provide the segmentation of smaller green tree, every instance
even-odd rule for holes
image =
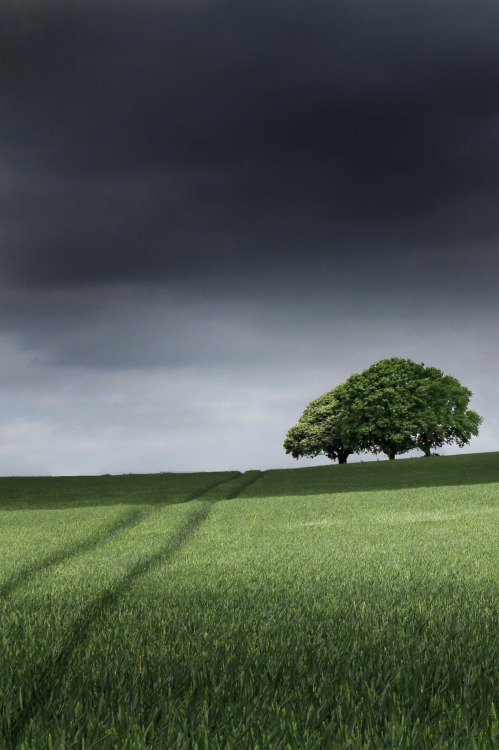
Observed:
[[[285,452],[296,458],[303,457],[315,457],[322,454],[333,460],[337,460],[341,464],[346,464],[349,455],[357,451],[348,417],[341,399],[342,385],[324,394],[310,403],[304,411],[297,424],[288,431],[284,443]]]
[[[441,447],[446,444],[455,443],[460,447],[468,444],[473,436],[477,436],[480,424],[484,420],[478,413],[467,408],[472,392],[467,388],[461,385],[457,379],[433,367],[425,367],[425,379],[420,383],[420,389],[424,396],[424,404],[421,408],[421,417],[419,427],[414,439],[414,447],[422,450],[425,456],[430,456],[432,449]]]

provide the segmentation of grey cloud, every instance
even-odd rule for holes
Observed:
[[[399,356],[395,350],[402,345],[406,356],[412,357],[411,346],[421,348],[425,335],[432,341],[442,331],[458,330],[469,348],[475,339],[489,345],[488,358],[494,349],[493,330],[498,318],[497,296],[490,285],[478,300],[477,279],[472,285],[472,269],[469,263],[469,273],[442,290],[442,277],[437,277],[430,295],[430,286],[419,289],[408,282],[401,283],[400,269],[396,268],[393,279],[386,279],[387,269],[370,267],[371,283],[356,287],[354,278],[330,279],[280,288],[269,281],[256,293],[254,289],[211,294],[150,283],[53,290],[16,290],[0,294],[0,331],[9,338],[16,351],[33,353],[34,361],[51,368],[120,371],[135,370],[139,379],[143,371],[166,368],[173,371],[190,366],[211,371],[226,367],[229,373],[244,367],[248,380],[253,371],[293,372],[294,364],[307,362],[318,370],[329,367],[331,361],[353,363],[353,367],[376,360],[379,347]],[[458,349],[458,342],[453,340],[453,349]]]
[[[296,421],[308,402],[377,359],[394,354],[433,364],[456,376],[476,394],[471,405],[486,417],[480,437],[470,445],[470,451],[495,450],[498,430],[497,356],[489,341],[495,336],[496,321],[469,320],[467,325],[416,320],[374,320],[347,330],[326,320],[309,328],[308,338],[302,330],[286,331],[275,322],[251,338],[243,319],[232,319],[232,332],[238,333],[252,354],[252,362],[235,349],[231,361],[205,362],[202,351],[198,360],[183,365],[145,362],[141,370],[133,360],[124,369],[95,367],[95,361],[61,364],[39,356],[38,349],[0,338],[0,408],[0,473],[97,473],[138,471],[239,469],[305,465],[311,461],[296,463],[282,452],[284,432]],[[227,334],[222,321],[214,324],[213,341]]]

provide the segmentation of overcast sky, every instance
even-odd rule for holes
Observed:
[[[309,401],[376,361],[389,356],[409,357],[455,376],[475,394],[470,405],[485,417],[481,432],[466,451],[499,451],[499,5],[468,0],[107,0],[1,0],[0,29],[0,474],[83,474],[268,468],[307,465],[283,454],[282,441]]]

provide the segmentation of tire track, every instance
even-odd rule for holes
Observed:
[[[68,666],[76,649],[88,636],[90,632],[109,609],[117,603],[121,597],[134,583],[139,577],[147,573],[157,565],[167,563],[182,548],[186,545],[211,512],[213,505],[209,500],[203,501],[203,497],[210,494],[215,489],[243,476],[239,471],[239,476],[232,476],[221,481],[217,481],[186,496],[180,503],[185,503],[200,499],[201,504],[173,534],[166,545],[151,556],[140,561],[131,567],[122,578],[103,591],[84,608],[68,628],[68,635],[64,644],[55,657],[51,655],[40,664],[24,694],[23,702],[13,720],[9,721],[2,734],[5,749],[18,750],[23,735],[31,719],[36,713],[37,709],[55,689],[60,675]],[[104,545],[110,540],[131,530],[152,514],[168,506],[168,504],[162,504],[138,512],[129,517],[109,534],[88,541],[69,551],[52,556],[44,565],[23,572],[9,588],[9,594],[18,585],[41,571],[83,553]]]
[[[0,585],[0,598],[5,599],[19,587],[40,573],[76,557],[106,544],[113,539],[129,531],[151,515],[167,505],[174,505],[180,503],[185,503],[200,498],[218,486],[234,480],[234,476],[230,477],[221,481],[217,480],[200,489],[195,490],[176,503],[155,503],[143,508],[128,513],[123,517],[108,525],[102,530],[70,547],[66,547],[55,551],[39,561],[20,567],[19,571],[13,574]]]
[[[257,471],[251,470],[220,484],[203,494],[203,499],[213,502],[219,502],[225,500],[233,499],[239,495],[244,489],[254,483],[262,476],[263,472],[258,470]]]
[[[243,476],[241,472],[231,472],[232,476],[230,476],[228,478],[221,481],[217,480],[204,488],[200,491],[195,491],[187,496],[180,502],[184,503],[199,499],[212,492],[219,487],[227,484],[227,483],[236,481],[242,476]],[[232,475],[237,474],[236,478]]]
[[[234,494],[230,494],[226,499],[233,499],[239,496],[241,492],[250,486],[255,483],[263,476],[264,472],[260,470],[255,470],[253,471],[247,471],[242,477],[247,480],[240,485],[237,489]]]
[[[6,598],[17,588],[41,572],[65,562],[74,557],[92,550],[125,533],[140,523],[151,514],[158,511],[161,506],[133,511],[115,522],[105,527],[105,529],[72,546],[56,550],[43,559],[24,566],[0,585],[0,597]]]
[[[225,485],[222,491],[223,497],[216,496],[212,499],[209,495],[215,494],[213,491],[216,487],[209,490],[203,494],[207,502],[213,505],[224,500],[229,500],[238,497],[242,491],[256,482],[262,477],[265,472],[260,470],[250,470],[233,479],[220,483],[220,485]],[[151,706],[156,696],[162,689],[164,685],[160,685],[154,692],[145,708],[147,711]],[[106,738],[104,736],[100,742]]]
[[[114,606],[139,577],[145,574],[157,565],[170,561],[190,540],[197,530],[207,518],[213,506],[210,502],[206,501],[193,511],[185,523],[176,530],[165,546],[149,557],[133,565],[121,579],[103,591],[84,608],[73,623],[64,644],[55,657],[49,657],[41,664],[26,691],[23,703],[16,716],[4,730],[5,749],[17,750],[30,720],[36,713],[37,709],[55,690],[58,680],[69,664],[76,648],[87,638],[89,633],[110,608]]]

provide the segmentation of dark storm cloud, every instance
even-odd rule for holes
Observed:
[[[289,283],[319,269],[369,266],[370,258],[387,265],[389,275],[402,278],[407,269],[420,281],[428,266],[410,264],[430,247],[436,269],[464,269],[462,257],[478,244],[487,273],[498,270],[494,242],[498,232],[499,164],[499,7],[471,2],[264,2],[250,0],[236,3],[27,3],[22,14],[17,3],[5,5],[2,46],[2,232],[1,268],[6,282],[40,287],[150,280],[181,284],[212,278],[220,284],[256,284],[263,275],[286,275]],[[404,252],[404,268],[393,263]]]

